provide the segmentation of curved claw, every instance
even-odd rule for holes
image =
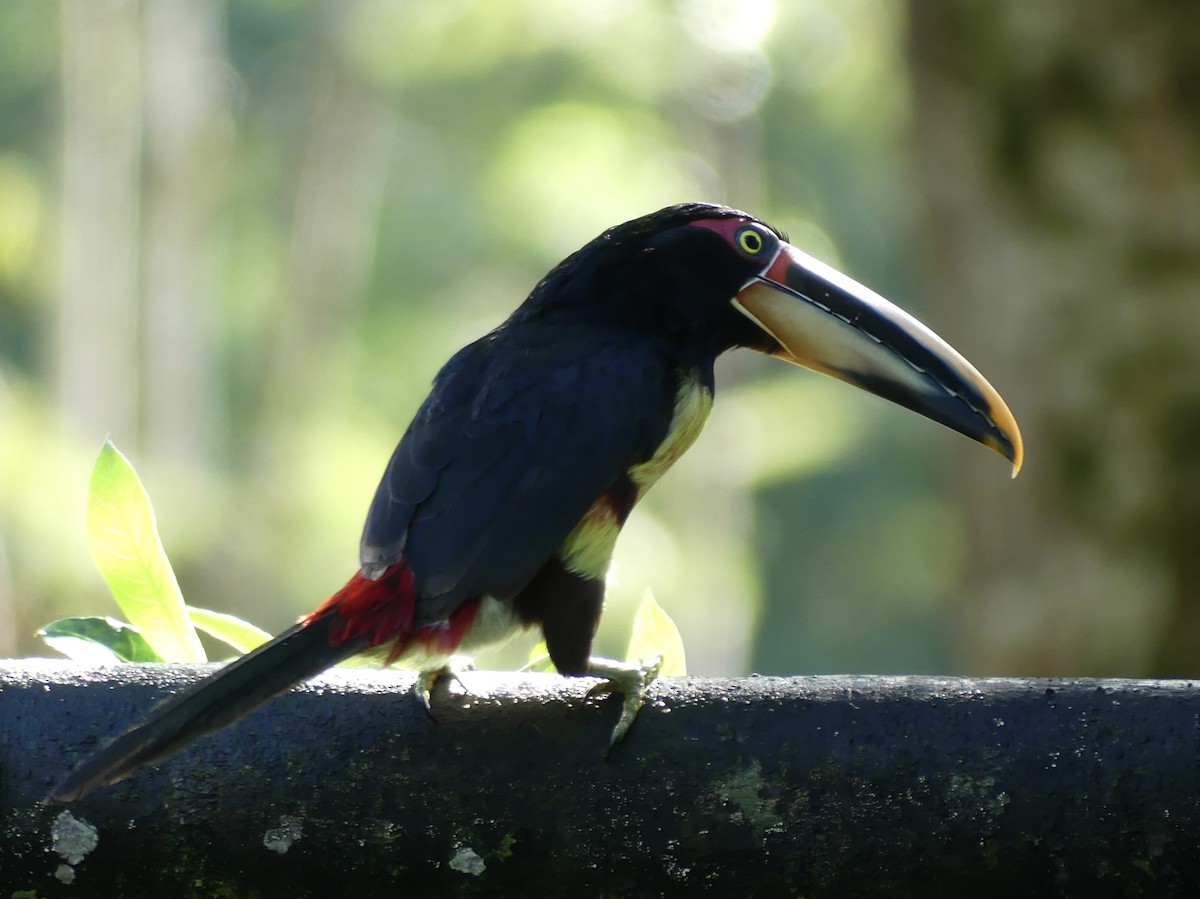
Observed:
[[[431,720],[434,719],[431,706],[431,695],[439,680],[443,678],[448,678],[456,682],[469,694],[469,691],[459,675],[463,671],[473,670],[472,659],[456,656],[449,659],[445,664],[438,668],[420,671],[410,691],[413,696],[422,706]]]
[[[613,730],[609,745],[610,752],[629,730],[642,706],[647,688],[657,678],[664,659],[659,655],[651,663],[642,665],[630,665],[607,659],[589,658],[588,676],[601,677],[603,681],[588,691],[588,698],[620,693],[624,696],[621,714]]]

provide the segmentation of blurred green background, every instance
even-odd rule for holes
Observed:
[[[501,321],[550,265],[609,225],[684,199],[731,203],[788,230],[794,242],[916,313],[978,365],[1010,403],[1025,432],[1029,462],[1015,483],[1002,459],[904,411],[831,381],[744,353],[720,361],[716,410],[704,436],[632,517],[618,546],[598,651],[620,653],[634,606],[648,586],[680,625],[693,673],[907,672],[1143,675],[1200,672],[1200,362],[1200,6],[1164,6],[1151,17],[1123,4],[775,0],[504,0],[228,0],[6,0],[0,7],[0,655],[50,654],[31,634],[57,616],[116,612],[85,551],[83,520],[88,469],[106,434],[133,460],[155,502],[163,539],[188,600],[278,631],[343,583],[355,568],[360,521],[391,449],[448,354]],[[519,665],[528,643],[481,661]]]

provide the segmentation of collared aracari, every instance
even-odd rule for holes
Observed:
[[[626,698],[614,742],[632,722],[654,671],[590,657],[602,606],[605,576],[619,531],[634,505],[697,437],[711,409],[715,359],[725,351],[743,346],[833,376],[912,409],[1000,452],[1019,470],[1023,450],[1017,424],[1002,398],[966,360],[925,326],[878,295],[788,244],[783,233],[742,212],[714,205],[685,203],[612,227],[551,270],[504,324],[451,357],[395,450],[370,505],[361,542],[360,569],[345,586],[295,626],[150,712],[148,718],[86,759],[53,790],[48,799],[66,802],[121,779],[143,763],[168,757],[198,736],[228,725],[282,690],[348,657],[370,651],[422,670],[416,690],[428,705],[428,690],[453,653],[470,652],[530,628],[541,628],[551,659],[561,674],[601,677]]]

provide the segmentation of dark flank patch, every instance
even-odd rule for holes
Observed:
[[[606,503],[613,511],[618,521],[622,526],[639,498],[639,489],[627,472],[625,473],[607,490],[601,496],[599,501]]]
[[[586,674],[593,639],[602,611],[604,587],[603,581],[589,579],[566,569],[559,557],[553,557],[543,566],[535,577],[514,600],[515,611],[523,621],[541,625],[549,654],[558,671],[565,675]]]

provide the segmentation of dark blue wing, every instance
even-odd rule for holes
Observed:
[[[467,598],[486,593],[506,599],[522,589],[553,554],[594,501],[635,463],[649,458],[665,437],[674,411],[678,375],[666,357],[651,346],[631,342],[628,334],[608,335],[596,329],[547,328],[525,323],[499,330],[460,351],[438,375],[431,392],[393,454],[368,514],[360,551],[364,571],[373,576],[403,557],[414,574],[418,623],[440,620]]]

